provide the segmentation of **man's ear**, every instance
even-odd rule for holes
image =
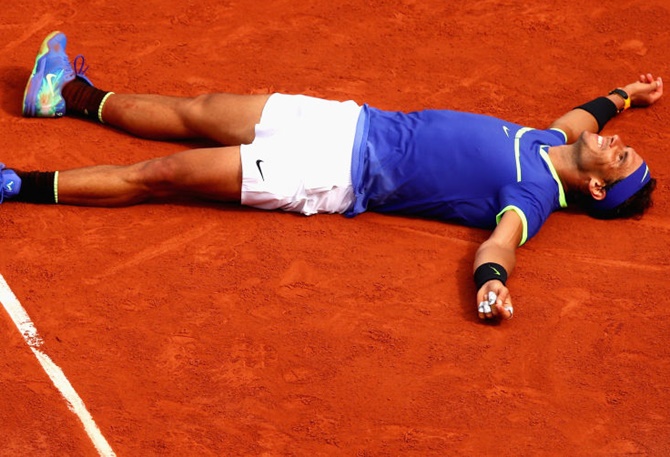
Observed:
[[[600,200],[604,199],[606,195],[605,184],[602,180],[594,177],[591,177],[589,181],[589,191],[592,197],[596,200]]]

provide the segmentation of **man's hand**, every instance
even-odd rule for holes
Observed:
[[[511,297],[507,287],[497,280],[491,280],[484,284],[477,293],[478,309],[478,314],[480,319],[495,319],[501,317],[508,320],[512,318],[514,312]]]
[[[630,97],[632,106],[648,106],[656,102],[663,95],[663,82],[659,76],[655,80],[650,72],[646,74],[640,75],[639,80],[627,85],[623,89]]]

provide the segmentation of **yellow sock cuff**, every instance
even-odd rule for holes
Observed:
[[[58,204],[59,200],[58,195],[58,184],[59,172],[57,171],[55,171],[54,176],[54,203],[57,204]]]
[[[103,98],[101,102],[100,103],[98,110],[98,120],[103,124],[105,123],[102,116],[103,109],[104,105],[109,97],[115,93],[113,92],[108,92]]]

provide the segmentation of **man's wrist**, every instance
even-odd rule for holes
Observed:
[[[624,89],[620,88],[616,88],[609,92],[608,96],[614,96],[614,102],[617,106],[618,114],[627,109],[631,107],[631,99],[630,92],[624,88]],[[623,104],[619,103],[623,100]]]
[[[474,273],[474,280],[477,291],[487,282],[491,280],[499,280],[505,286],[508,276],[506,269],[502,265],[492,262],[488,262],[479,266]]]

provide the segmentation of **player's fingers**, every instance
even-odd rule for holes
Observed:
[[[511,304],[503,307],[502,317],[507,320],[511,319],[513,318],[514,310],[512,305]]]
[[[487,318],[491,318],[495,317],[498,313],[497,307],[496,305],[498,298],[495,292],[491,291],[489,291],[486,298],[487,298],[487,303],[490,310],[490,314],[487,314]]]
[[[497,313],[500,316],[505,319],[511,319],[514,313],[512,301],[509,293],[505,294],[501,294],[496,303]]]
[[[486,319],[491,312],[491,308],[487,301],[483,301],[479,303],[478,308],[478,315],[480,319]]]
[[[480,301],[478,307],[478,317],[483,320],[486,319],[491,319],[497,317],[501,317],[505,319],[511,319],[513,315],[513,308],[511,298],[507,290],[502,290],[499,296],[494,292],[490,291],[485,296],[485,300]]]
[[[510,295],[508,291],[509,290],[504,289],[499,292],[499,293],[495,298],[494,302],[496,306],[497,307],[501,306],[506,302],[510,300]]]
[[[493,317],[492,307],[495,302],[495,293],[491,291],[484,293],[480,291],[478,294],[478,299],[480,300],[478,306],[478,315],[480,319],[484,319]]]

